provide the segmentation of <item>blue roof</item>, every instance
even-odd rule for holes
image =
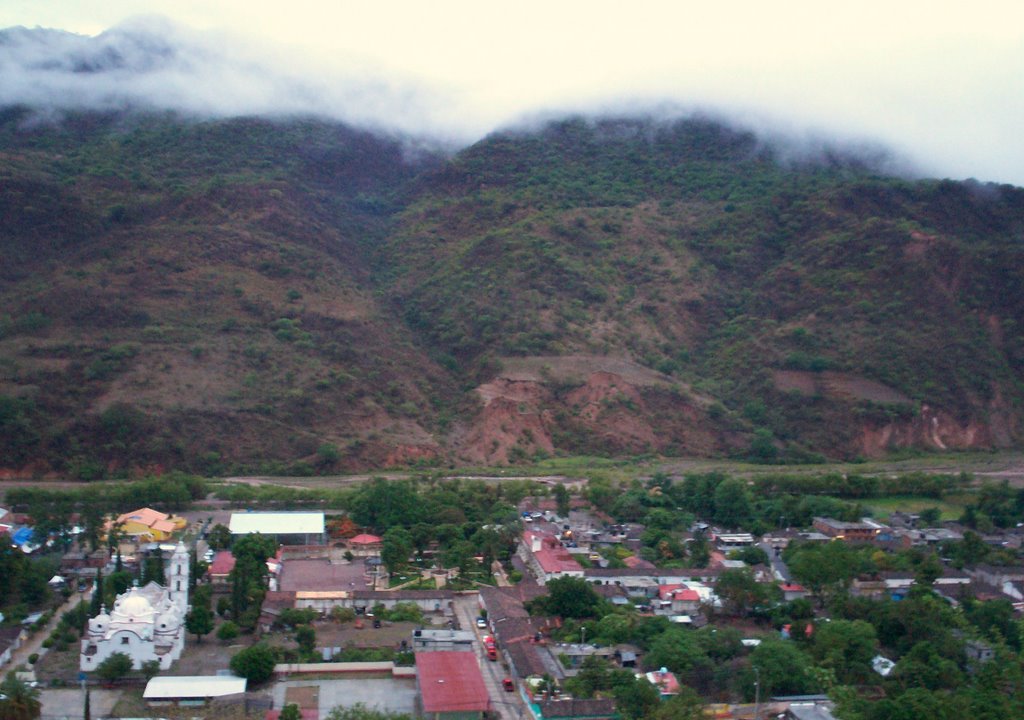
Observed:
[[[23,545],[31,540],[33,535],[33,529],[29,527],[22,527],[13,534],[12,539],[13,544],[19,546]]]

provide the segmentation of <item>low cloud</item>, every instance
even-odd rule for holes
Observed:
[[[440,99],[409,80],[398,80],[365,73],[319,72],[314,62],[279,50],[251,46],[243,38],[219,32],[197,32],[160,17],[139,17],[92,38],[58,30],[11,28],[0,32],[0,105],[22,104],[43,110],[58,111],[76,109],[109,110],[140,106],[206,117],[249,115],[286,116],[299,114],[327,116],[355,124],[452,139],[452,126],[435,112]]]
[[[416,75],[412,64],[382,64],[395,55],[396,39],[382,46],[379,60],[363,55],[250,40],[240,34],[217,30],[194,30],[162,17],[133,18],[93,37],[54,30],[16,28],[0,31],[0,105],[21,104],[57,111],[74,108],[113,109],[139,105],[203,116],[311,114],[434,140],[450,147],[466,145],[492,131],[566,113],[644,114],[670,117],[711,110],[736,125],[753,129],[794,158],[826,154],[837,147],[871,159],[874,166],[918,174],[1024,184],[1024,139],[1019,130],[1024,98],[1016,89],[1024,72],[1024,52],[1014,36],[992,43],[981,52],[969,38],[900,48],[898,58],[860,45],[832,52],[823,39],[799,52],[780,44],[778,53],[738,55],[756,36],[740,36],[717,57],[693,29],[690,54],[668,52],[667,37],[637,66],[628,65],[632,57],[597,33],[586,53],[556,52],[559,38],[542,32],[547,39],[527,64],[526,46],[494,42],[495,72],[489,76],[486,43],[448,48],[446,64],[434,62],[417,46],[424,74]],[[895,29],[884,42],[899,43]]]

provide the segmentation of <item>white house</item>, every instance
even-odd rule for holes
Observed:
[[[143,663],[153,660],[159,661],[161,670],[167,670],[182,653],[185,637],[185,616],[188,610],[189,556],[184,544],[178,542],[165,575],[166,587],[152,581],[144,587],[134,587],[117,597],[113,607],[109,613],[104,609],[88,622],[88,628],[81,641],[80,670],[93,671],[106,659],[115,653],[123,653],[131,657],[133,669],[141,669]]]

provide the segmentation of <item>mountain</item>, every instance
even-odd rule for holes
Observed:
[[[202,120],[149,111],[70,112],[54,117],[11,106],[0,114],[0,218],[0,463],[9,475],[68,473],[82,477],[174,466],[212,474],[231,471],[312,472],[415,463],[506,463],[550,453],[746,455],[794,461],[878,455],[894,448],[983,448],[1021,445],[1024,390],[1024,191],[1015,187],[887,177],[876,163],[838,152],[803,155],[712,119],[570,118],[531,130],[499,132],[455,154],[324,120],[235,118]]]

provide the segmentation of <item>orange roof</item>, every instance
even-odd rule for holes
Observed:
[[[138,510],[123,514],[117,518],[116,523],[137,522],[152,528],[156,522],[167,520],[170,515],[148,508],[142,508]]]
[[[169,520],[158,520],[151,525],[150,527],[154,530],[166,533],[173,533],[176,528],[175,523]]]
[[[353,537],[349,541],[350,544],[365,545],[382,543],[382,538],[371,534],[362,533]]]

